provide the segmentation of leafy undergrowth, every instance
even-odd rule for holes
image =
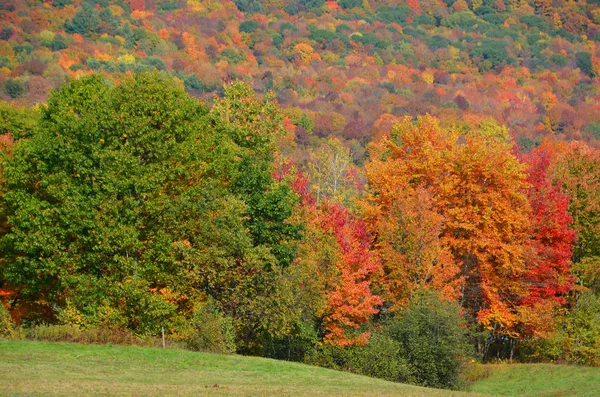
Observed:
[[[484,366],[491,372],[490,376],[471,385],[470,390],[476,392],[499,396],[540,397],[565,397],[569,396],[586,397],[596,397],[600,395],[600,368],[594,367],[582,367],[562,365],[542,364],[497,364]]]
[[[277,395],[312,396],[334,395],[353,396],[368,395],[424,396],[441,397],[478,396],[470,393],[416,387],[300,364],[254,357],[216,355],[178,350],[104,345],[87,345],[24,341],[0,341],[0,395],[55,396],[87,395],[134,396],[240,395],[247,396]]]

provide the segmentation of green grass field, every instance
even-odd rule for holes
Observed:
[[[473,384],[470,389],[477,392],[498,396],[547,397],[564,397],[568,396],[587,397],[600,397],[600,368],[581,367],[561,365],[543,364],[497,364],[490,366],[492,375],[488,378],[484,379]]]
[[[415,387],[299,364],[253,357],[212,355],[179,350],[115,346],[108,346],[22,341],[0,341],[0,396],[188,396],[211,395],[278,396],[282,395],[299,396],[323,396],[327,395],[348,396],[419,396],[446,397],[471,396],[473,394]]]
[[[0,396],[178,396],[220,395],[249,396],[323,396],[327,395],[346,396],[468,397],[483,396],[524,396],[531,397],[600,396],[600,368],[594,368],[548,365],[491,365],[491,376],[472,385],[471,389],[474,393],[456,392],[410,386],[299,364],[253,357],[215,355],[178,350],[102,345],[83,345],[63,343],[0,340]]]

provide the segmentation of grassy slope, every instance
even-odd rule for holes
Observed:
[[[90,396],[108,395],[112,396],[231,395],[311,395],[341,395],[345,396],[372,395],[422,396],[443,397],[474,396],[471,394],[415,387],[299,364],[252,357],[211,355],[178,350],[166,350],[146,348],[15,341],[0,341],[0,395],[55,396],[85,395]]]
[[[490,365],[492,375],[488,378],[477,382],[470,387],[472,391],[499,396],[545,397],[564,397],[568,396],[587,397],[600,397],[600,368],[581,367],[561,365],[543,364],[502,364],[500,365]]]
[[[299,364],[252,357],[212,355],[185,351],[132,347],[13,341],[0,341],[0,396],[57,396],[82,395],[91,396],[108,395],[112,396],[231,395],[296,395],[390,396],[474,397],[480,394],[463,393],[415,387]],[[584,397],[600,396],[600,368],[547,365],[516,365],[490,365],[491,376],[472,385],[471,391],[498,396],[559,397],[571,396]]]

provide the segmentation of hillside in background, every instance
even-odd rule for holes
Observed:
[[[530,149],[548,135],[563,140],[583,140],[597,147],[600,143],[599,84],[595,76],[600,72],[600,8],[595,1],[445,0],[409,1],[383,0],[226,0],[81,0],[28,1],[6,0],[0,7],[0,99],[28,104],[46,100],[49,91],[67,80],[93,73],[101,73],[109,80],[118,81],[125,75],[147,69],[165,70],[179,79],[189,93],[210,101],[222,88],[223,82],[239,79],[250,82],[259,94],[273,89],[286,112],[290,147],[300,148],[293,154],[297,161],[305,160],[305,147],[319,146],[319,139],[333,135],[342,139],[359,165],[363,160],[365,144],[380,132],[388,130],[394,117],[428,114],[470,126],[489,115],[509,127],[522,148]]]

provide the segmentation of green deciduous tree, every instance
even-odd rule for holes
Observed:
[[[274,99],[273,93],[269,93],[263,100],[256,99],[251,86],[240,82],[235,82],[225,87],[225,99],[217,99],[209,115],[213,126],[236,145],[236,154],[239,159],[239,166],[232,180],[231,190],[242,197],[247,204],[246,213],[248,217],[246,224],[250,231],[255,245],[271,246],[271,251],[283,266],[289,264],[294,254],[294,240],[299,238],[299,226],[286,222],[299,198],[292,192],[292,188],[284,181],[278,182],[273,179],[274,165],[274,155],[277,140],[285,134],[282,114]]]
[[[272,175],[275,143],[282,117],[273,101],[256,99],[250,87],[240,82],[226,88],[226,98],[218,100],[210,113],[165,75],[154,73],[138,75],[110,88],[98,75],[75,81],[51,95],[35,134],[18,142],[12,156],[3,162],[6,191],[2,201],[12,229],[1,238],[5,259],[0,268],[4,280],[21,287],[21,300],[35,301],[49,309],[50,321],[67,307],[86,323],[128,327],[140,333],[156,333],[162,325],[176,325],[193,314],[193,308],[210,298],[223,314],[232,320],[241,346],[248,349],[260,348],[262,335],[288,333],[296,313],[291,302],[291,288],[282,268],[293,258],[298,226],[287,221],[298,198],[286,183],[275,181]]]
[[[461,361],[468,357],[471,352],[462,318],[459,313],[460,309],[457,303],[440,300],[437,294],[430,291],[422,291],[416,293],[408,309],[401,312],[388,322],[384,333],[400,344],[400,353],[406,360],[416,383],[424,386],[448,388],[456,387],[458,383],[459,367]]]
[[[99,302],[121,309],[128,319],[129,325],[145,331],[156,328],[173,307],[149,292],[150,288],[164,285],[172,270],[165,259],[169,250],[168,226],[156,221],[166,213],[164,188],[181,178],[184,170],[179,164],[195,160],[188,148],[195,146],[198,115],[204,110],[165,78],[144,75],[124,82],[119,88],[110,89],[97,76],[73,82],[49,98],[48,106],[43,110],[38,132],[29,140],[22,141],[15,149],[13,159],[7,162],[5,172],[7,190],[4,199],[12,229],[2,240],[7,257],[2,271],[11,284],[24,285],[23,295],[60,306],[68,297],[92,321],[96,321]]]
[[[459,386],[459,368],[461,363],[472,354],[458,304],[441,300],[438,294],[432,291],[421,290],[415,292],[413,299],[407,309],[397,313],[386,321],[383,328],[375,329],[367,345],[342,347],[332,345],[319,346],[308,358],[308,363],[404,383],[413,383],[429,387],[454,388]]]

